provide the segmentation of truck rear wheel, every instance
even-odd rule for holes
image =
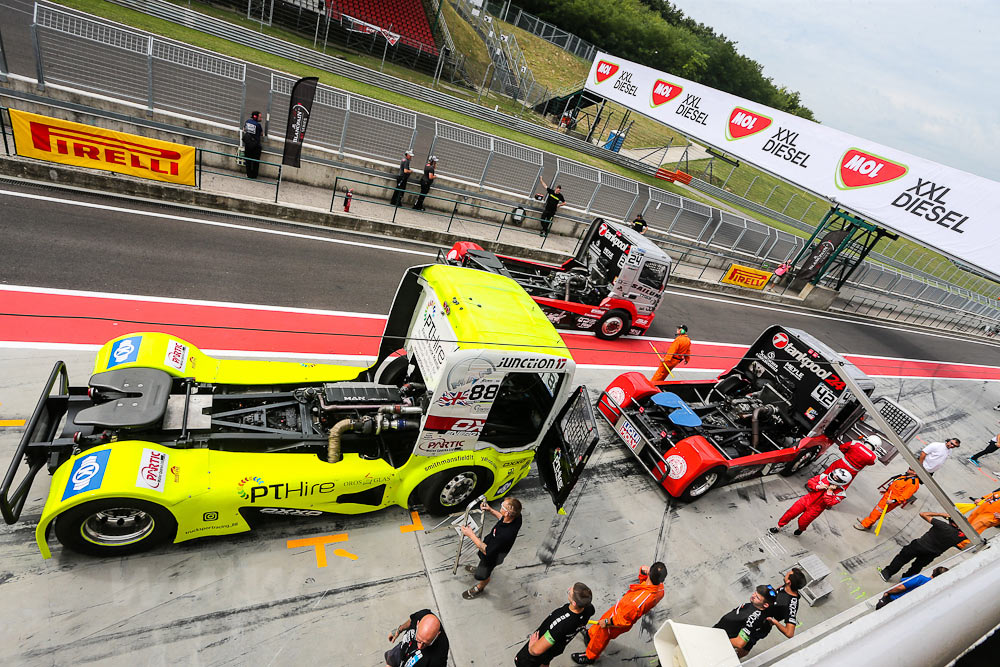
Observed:
[[[631,324],[631,318],[625,310],[618,309],[614,309],[605,314],[598,322],[595,334],[598,338],[605,340],[614,340],[627,332]]]
[[[464,510],[466,505],[472,500],[485,492],[492,485],[492,474],[483,467],[465,467],[455,468],[438,473],[423,482],[420,486],[418,496],[427,511],[434,515],[443,515]]]
[[[800,451],[790,464],[780,471],[779,475],[786,476],[790,476],[798,472],[813,462],[819,455],[820,447],[811,447]]]
[[[706,494],[722,480],[721,469],[717,468],[706,472],[695,479],[684,491],[679,498],[686,502],[691,502]]]
[[[176,534],[177,524],[171,512],[161,506],[146,501],[128,498],[108,498],[92,501],[72,508],[57,516],[55,523],[55,533],[58,540],[67,548],[80,553],[95,556],[118,556],[142,552],[172,540]]]

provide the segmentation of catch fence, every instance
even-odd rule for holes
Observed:
[[[527,196],[533,192],[543,167],[543,152],[531,148],[459,126],[436,121],[434,138],[429,153],[439,156],[438,174],[476,183],[481,187],[491,186]]]
[[[563,158],[557,158],[557,168],[550,184],[551,187],[562,186],[561,194],[576,207],[583,207],[583,202],[587,202],[583,209],[585,213],[593,213],[623,219],[628,218],[639,196],[639,186],[638,182],[612,174]]]
[[[155,108],[177,111],[217,121],[239,123],[244,115],[246,66],[243,62],[152,35],[117,23],[78,14],[52,5],[36,3],[32,27],[39,85],[50,81],[147,105],[149,113]]]

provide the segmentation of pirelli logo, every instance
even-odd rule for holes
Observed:
[[[150,179],[195,186],[195,148],[187,146],[89,126],[11,109],[10,113],[17,153],[22,156],[70,165],[100,169]]]
[[[732,263],[721,279],[720,282],[758,290],[763,289],[766,284],[772,275],[770,272]]]

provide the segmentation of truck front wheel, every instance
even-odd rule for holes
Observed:
[[[612,340],[617,338],[627,332],[631,324],[631,318],[625,310],[618,309],[614,309],[605,314],[599,321],[595,333],[596,336],[604,340]]]
[[[146,501],[128,498],[107,498],[93,501],[71,508],[56,517],[55,533],[58,540],[67,548],[83,554],[102,557],[126,555],[141,552],[172,540],[176,534],[177,523],[170,511],[158,505]]]
[[[800,451],[792,462],[785,467],[780,473],[783,476],[790,476],[801,470],[813,462],[819,455],[820,451],[820,447],[811,447]]]
[[[426,511],[434,515],[443,515],[464,510],[466,505],[472,500],[485,492],[492,485],[492,474],[484,468],[476,466],[455,468],[438,473],[423,482],[420,487],[418,495]]]
[[[720,469],[714,469],[704,473],[695,479],[684,491],[679,498],[686,502],[691,502],[706,494],[721,481],[721,474]]]

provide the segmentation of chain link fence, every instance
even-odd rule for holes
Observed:
[[[244,115],[246,67],[244,63],[104,20],[74,13],[49,5],[38,3],[35,7],[32,29],[40,84],[50,81],[145,104],[151,112],[155,108],[174,110],[218,121],[239,123]]]
[[[592,61],[597,51],[595,46],[573,34],[565,31],[503,0],[485,0],[483,4],[486,11],[504,21],[533,34],[555,45],[580,58],[588,61]]]
[[[527,196],[532,193],[543,166],[543,152],[459,126],[436,121],[434,138],[429,152],[441,158],[436,173],[475,183],[481,187],[487,185]]]
[[[404,151],[413,147],[416,136],[416,113],[320,84],[317,88],[309,123],[309,142],[338,151],[342,155],[347,152],[360,156],[396,160]],[[297,79],[272,71],[268,99],[269,135],[284,138],[291,92]]]

